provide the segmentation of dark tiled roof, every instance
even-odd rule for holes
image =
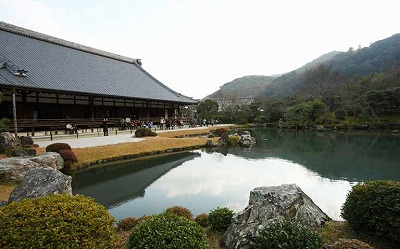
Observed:
[[[57,91],[123,97],[147,99],[186,103],[195,103],[196,101],[172,90],[153,77],[138,64],[137,60],[88,47],[49,36],[2,22],[0,22],[0,85],[14,86],[32,89],[49,89]],[[28,71],[25,77],[17,76],[18,73],[23,73],[22,69]]]

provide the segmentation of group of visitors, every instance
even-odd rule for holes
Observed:
[[[165,119],[162,117],[160,118],[159,127],[162,131],[163,129],[168,130],[174,129],[175,127],[179,128],[183,128],[184,124],[182,120],[172,119]]]

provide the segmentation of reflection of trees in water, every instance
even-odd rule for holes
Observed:
[[[246,158],[257,159],[261,159],[271,157],[276,157],[292,161],[303,165],[309,169],[329,178],[334,179],[346,178],[357,181],[375,179],[400,179],[400,152],[400,137],[389,134],[373,133],[349,133],[337,132],[321,133],[309,131],[275,130],[265,129],[256,129],[251,131],[257,139],[257,143],[249,152],[244,152],[239,148],[230,148],[229,153]]]

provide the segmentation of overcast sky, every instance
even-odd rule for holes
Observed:
[[[334,50],[347,51],[349,47],[367,46],[371,43],[400,32],[400,0],[361,1],[351,0],[177,0],[0,0],[0,20],[29,29],[99,49],[134,58],[141,58],[145,69],[159,80],[176,91],[191,97],[202,98],[215,91],[225,83],[246,75],[270,75],[288,72],[298,68],[321,55]]]

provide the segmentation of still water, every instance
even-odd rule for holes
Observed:
[[[250,149],[234,148],[209,151],[205,150],[198,150],[148,159],[122,162],[81,172],[73,176],[73,193],[94,197],[97,202],[106,206],[111,214],[118,220],[132,216],[138,217],[162,212],[168,207],[177,205],[189,208],[194,214],[207,213],[214,208],[227,206],[238,212],[247,206],[249,193],[254,187],[296,183],[323,210],[333,219],[340,219],[340,208],[352,186],[361,181],[380,179],[400,180],[400,136],[391,134],[369,133],[329,133],[282,131],[262,129],[256,129],[250,131],[257,139],[257,144]]]

